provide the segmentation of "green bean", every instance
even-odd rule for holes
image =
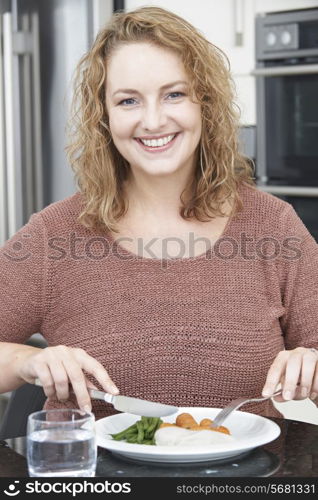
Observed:
[[[154,443],[152,439],[147,439],[145,440],[144,440],[142,444],[149,445],[153,445]]]
[[[132,433],[127,435],[125,433],[125,435],[118,438],[118,437],[113,438],[114,440],[121,441],[125,441],[131,438],[136,437],[137,437],[137,434],[136,433]]]
[[[125,438],[121,436],[111,435],[112,439],[113,439],[118,441],[123,439]]]
[[[144,428],[144,435],[146,439],[151,437],[151,428],[150,430],[151,422],[152,418],[149,418],[146,423],[145,420],[143,424]]]
[[[152,439],[154,436],[154,434],[156,431],[160,426],[162,422],[163,421],[159,418],[153,418],[151,424],[148,428],[146,435],[147,439]]]
[[[146,428],[149,424],[149,420],[148,417],[143,416],[142,415],[141,420],[143,422],[144,428],[146,425]]]
[[[152,438],[155,432],[160,425],[161,425],[162,421],[160,418],[156,417],[157,418],[154,418],[152,423],[150,427],[149,428],[149,437]]]
[[[137,429],[136,424],[136,423],[134,424],[120,432],[119,433],[111,434],[112,438],[118,440],[123,439],[127,432],[131,431],[129,430]]]
[[[140,445],[141,444],[144,438],[144,432],[143,423],[140,421],[138,421],[137,424],[138,433],[137,437],[137,441]]]
[[[148,428],[148,433],[151,434],[156,427],[159,419],[156,417],[154,417]]]
[[[138,439],[137,436],[133,436],[135,437],[128,438],[127,441],[129,443],[135,443],[139,442],[136,440]]]
[[[132,428],[127,430],[126,435],[132,434],[136,434],[138,433],[138,429],[137,424]]]
[[[142,416],[141,419],[136,422],[132,425],[120,432],[115,434],[110,434],[114,440],[124,440],[130,443],[147,444],[151,445],[155,444],[154,437],[155,432],[160,426],[162,422],[161,418],[155,417],[148,417]]]
[[[155,431],[159,429],[159,428],[163,422],[160,418],[159,418],[158,422],[155,428]]]

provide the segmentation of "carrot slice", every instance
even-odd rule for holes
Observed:
[[[181,413],[176,419],[176,425],[185,428],[190,429],[194,426],[197,426],[198,424],[194,418],[193,417],[193,416],[188,413]]]

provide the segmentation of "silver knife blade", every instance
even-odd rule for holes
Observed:
[[[114,395],[101,391],[87,388],[91,398],[95,399],[102,400],[113,405],[116,410],[127,413],[135,414],[140,416],[155,417],[167,416],[176,413],[179,408],[172,406],[131,397],[119,395]],[[42,386],[41,381],[37,378],[34,382],[35,385]]]
[[[98,399],[103,400],[108,403],[112,404],[116,410],[127,413],[135,414],[140,416],[153,417],[158,417],[167,416],[177,412],[178,408],[173,406],[159,403],[126,396],[120,395],[113,395],[100,391],[89,389],[90,396],[94,399]]]

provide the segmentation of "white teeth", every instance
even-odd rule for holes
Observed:
[[[147,140],[141,139],[140,140],[143,144],[149,147],[159,147],[163,146],[167,144],[174,138],[176,134],[173,134],[156,140],[156,139]]]

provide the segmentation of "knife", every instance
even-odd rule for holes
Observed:
[[[113,395],[104,392],[91,389],[88,389],[90,396],[94,399],[102,400],[113,405],[116,410],[123,412],[149,417],[156,417],[167,416],[177,412],[178,408],[173,406],[126,396],[120,395]]]
[[[167,416],[177,412],[178,408],[173,406],[145,400],[121,395],[114,395],[104,392],[88,388],[91,398],[104,401],[113,405],[113,406],[117,411],[148,417],[158,417]],[[35,385],[42,386],[40,380],[36,379],[34,383]]]

